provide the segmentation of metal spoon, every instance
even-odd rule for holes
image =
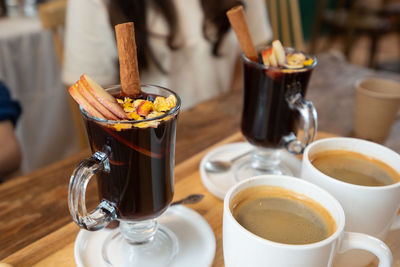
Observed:
[[[229,171],[233,163],[239,159],[251,153],[252,151],[250,150],[231,159],[227,161],[213,160],[207,161],[204,166],[206,171],[214,173],[217,173]]]
[[[181,204],[195,204],[199,202],[203,199],[204,195],[202,194],[190,194],[184,198],[177,201],[171,203],[171,206]]]

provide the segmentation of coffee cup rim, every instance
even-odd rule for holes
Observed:
[[[305,164],[314,171],[318,172],[324,178],[329,180],[333,183],[343,186],[365,190],[376,191],[381,190],[385,190],[393,188],[396,188],[400,186],[400,180],[392,184],[380,186],[372,186],[358,185],[350,183],[345,182],[334,178],[322,172],[316,168],[312,164],[309,157],[312,149],[322,144],[326,143],[335,142],[339,143],[344,142],[351,142],[358,143],[386,150],[389,153],[399,158],[399,164],[400,162],[400,154],[387,147],[374,142],[362,139],[350,137],[330,137],[315,141],[308,145],[305,149],[303,154],[303,158],[306,158]],[[367,155],[363,152],[352,150],[347,147],[341,146],[336,147],[338,148],[332,149],[321,150],[323,151],[343,149],[342,150],[352,151],[371,157],[371,155]],[[398,172],[400,172],[391,165],[385,162],[387,164]],[[373,156],[372,156],[374,158],[378,158]]]
[[[394,80],[390,79],[386,79],[384,78],[367,76],[367,77],[360,78],[360,79],[356,81],[355,86],[356,90],[372,97],[383,99],[396,99],[394,100],[400,99],[400,83]],[[376,82],[380,82],[383,86],[388,84],[394,87],[398,87],[399,91],[397,93],[379,92],[366,88],[364,84],[371,81]]]
[[[224,198],[224,210],[226,210],[230,220],[240,229],[252,238],[265,245],[288,249],[299,250],[306,250],[324,246],[332,242],[336,239],[343,233],[345,224],[345,214],[343,208],[336,198],[327,191],[320,187],[302,179],[301,178],[281,175],[260,175],[258,176],[250,177],[236,184],[229,189]],[[338,220],[331,214],[335,221],[336,225],[336,231],[328,237],[320,241],[308,244],[288,244],[272,241],[261,237],[251,232],[238,223],[234,217],[230,208],[230,203],[233,197],[237,195],[241,190],[253,187],[252,185],[241,189],[245,184],[249,184],[253,183],[257,187],[257,181],[261,181],[263,180],[278,181],[276,180],[285,181],[290,184],[293,183],[299,183],[319,191],[322,192],[335,207],[338,214]],[[321,204],[330,213],[332,212],[317,200],[312,197],[307,195],[309,197]],[[295,190],[282,186],[287,189],[293,191]],[[267,185],[276,186],[269,184],[263,184]]]

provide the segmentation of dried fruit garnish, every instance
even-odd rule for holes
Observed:
[[[162,119],[156,120],[139,122],[142,120],[155,118],[163,115],[172,109],[176,106],[176,100],[175,96],[171,95],[166,98],[162,96],[151,97],[147,99],[133,99],[129,97],[125,97],[124,99],[117,99],[117,101],[123,108],[127,115],[129,119],[135,121],[135,123],[131,125],[134,127],[143,128],[151,127],[156,128],[162,120],[167,120],[171,117],[166,117]],[[125,128],[118,125],[114,127],[118,131],[125,129]],[[150,99],[155,99],[152,101],[148,99]]]
[[[154,108],[153,102],[147,100],[143,100],[136,108],[136,112],[141,116],[142,116],[146,117]]]
[[[114,129],[118,131],[135,127],[141,128],[150,127],[156,128],[159,124],[161,120],[166,120],[170,118],[168,117],[158,120],[146,121],[139,123],[130,123],[126,120],[137,121],[155,118],[163,115],[175,107],[177,101],[174,95],[171,95],[166,98],[162,96],[153,96],[148,99],[134,99],[126,96],[124,99],[116,98],[110,94],[99,85],[91,79],[88,75],[83,74],[78,81],[69,88],[69,92],[74,99],[92,116],[97,118],[117,121],[117,123],[111,124]],[[118,121],[124,121],[123,123],[119,123]],[[154,101],[149,100],[154,98]]]
[[[262,62],[265,66],[270,67],[278,67],[283,69],[287,73],[291,73],[293,69],[300,69],[309,66],[313,64],[313,58],[307,58],[303,53],[299,52],[289,53],[285,54],[285,50],[279,40],[274,40],[271,46],[261,51]]]

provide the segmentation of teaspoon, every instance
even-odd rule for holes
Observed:
[[[239,155],[227,161],[217,160],[210,160],[206,162],[204,166],[206,171],[214,173],[217,173],[229,171],[233,163],[239,159],[247,155],[252,152],[251,150]]]
[[[202,194],[193,194],[189,195],[184,198],[177,201],[171,203],[171,206],[181,204],[195,204],[199,202],[203,199],[204,195]]]

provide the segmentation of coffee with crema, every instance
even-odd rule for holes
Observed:
[[[379,159],[373,158],[357,152],[345,150],[326,150],[328,151],[317,152],[311,155],[310,156],[310,161],[318,170],[327,175],[338,180],[356,185],[369,186],[383,186],[393,184],[400,181],[400,174],[390,166]]]
[[[279,243],[290,244],[308,244],[320,241],[325,239],[335,232],[336,228],[336,222],[328,211],[320,204],[308,197],[280,187],[272,186],[256,186],[244,190],[234,197],[230,206],[234,218],[245,228],[249,231],[265,239]]]

